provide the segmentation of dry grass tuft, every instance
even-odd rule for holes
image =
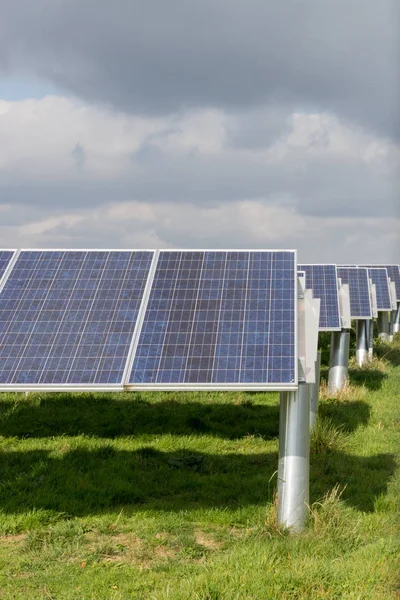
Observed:
[[[345,449],[348,441],[348,435],[344,432],[342,427],[335,426],[331,419],[319,416],[311,433],[310,442],[310,452],[313,454],[321,454],[329,452],[341,451]]]
[[[367,389],[365,385],[359,386],[351,384],[347,381],[343,389],[338,391],[333,395],[329,392],[328,387],[328,383],[324,380],[322,380],[320,385],[319,392],[319,398],[322,400],[327,401],[331,399],[346,401],[354,400],[354,401],[363,399],[367,394]]]
[[[310,521],[313,522],[315,532],[318,533],[325,531],[327,527],[338,527],[342,518],[341,506],[342,502],[341,497],[346,487],[340,488],[339,484],[336,484],[333,489],[327,492],[321,500],[314,502],[310,508]]]
[[[378,371],[384,374],[387,370],[388,362],[385,358],[374,355],[371,360],[365,363],[361,366],[356,362],[356,357],[351,357],[349,361],[349,367],[352,371],[356,371],[365,373]]]

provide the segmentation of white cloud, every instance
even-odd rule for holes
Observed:
[[[300,216],[294,207],[273,206],[260,200],[246,200],[212,207],[203,207],[196,204],[128,202],[106,205],[93,210],[83,209],[53,217],[38,219],[22,225],[0,226],[0,236],[4,247],[55,247],[86,248],[96,247],[125,248],[279,248],[297,248],[302,262],[398,261],[398,232],[400,228],[400,219],[386,218],[329,218]]]
[[[0,233],[2,246],[145,247],[299,247],[303,259],[336,260],[366,260],[365,252],[371,252],[369,260],[396,260],[396,228],[399,224],[399,147],[387,139],[378,137],[327,113],[288,113],[284,107],[266,106],[251,112],[226,113],[212,109],[181,112],[164,118],[129,116],[61,97],[50,96],[42,99],[0,103]],[[253,145],[251,141],[257,122],[265,123]]]

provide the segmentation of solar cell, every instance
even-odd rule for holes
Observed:
[[[137,387],[230,387],[266,389],[274,386],[290,388],[297,385],[297,359],[296,334],[297,312],[295,251],[234,251],[164,251],[160,253],[128,384]]]
[[[112,385],[121,384],[123,374],[154,252],[144,251],[135,252],[113,251],[22,251],[0,295],[0,386],[37,385],[41,386],[78,385]]]
[[[338,277],[341,277],[342,283],[346,283],[349,285],[350,307],[351,318],[356,319],[368,319],[372,318],[368,272],[366,268],[356,268],[338,267],[337,270]]]
[[[0,282],[14,254],[14,251],[6,250],[0,250]]]
[[[302,264],[298,265],[298,269],[306,272],[306,287],[313,290],[314,297],[320,298],[321,302],[320,307],[320,313],[319,330],[341,330],[341,325],[336,265],[330,264]]]
[[[368,268],[368,273],[371,280],[375,285],[376,289],[377,307],[378,311],[389,311],[392,309],[391,302],[388,276],[386,268],[377,268]]]

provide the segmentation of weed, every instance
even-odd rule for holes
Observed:
[[[338,401],[351,401],[362,400],[366,396],[368,391],[365,386],[354,385],[348,380],[343,388],[344,389],[339,390],[334,394],[329,393],[328,384],[325,380],[321,380],[319,391],[319,396],[320,400],[324,400],[335,399]]]

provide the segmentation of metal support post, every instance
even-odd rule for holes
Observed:
[[[368,361],[368,336],[367,321],[363,319],[356,321],[356,359],[359,366],[361,366]]]
[[[333,395],[338,391],[342,390],[346,383],[348,375],[349,346],[350,342],[350,334],[348,330],[337,331],[332,332],[331,337],[330,360],[330,366],[328,380],[328,392]]]
[[[383,341],[389,341],[389,327],[388,312],[384,311],[379,311],[378,314],[377,324],[378,328],[378,337]]]
[[[315,426],[317,417],[318,410],[319,392],[320,377],[321,355],[321,351],[317,351],[317,358],[315,362],[315,383],[309,384],[310,394],[310,430]]]
[[[397,310],[392,314],[394,314],[393,327],[393,334],[398,333],[400,332],[400,302],[398,302],[397,305]]]
[[[370,319],[369,322],[368,346],[368,354],[369,360],[372,360],[373,354],[373,349],[374,329],[374,319]]]
[[[299,382],[297,391],[281,392],[280,407],[279,448],[278,481],[278,523],[295,531],[299,531],[304,528],[308,517],[309,497],[309,479],[310,413],[308,384]]]

